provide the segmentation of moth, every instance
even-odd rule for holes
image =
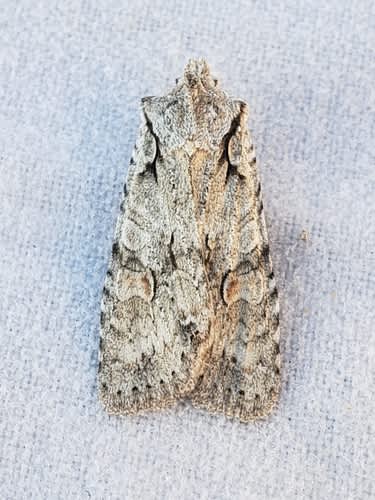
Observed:
[[[248,107],[243,101],[230,98],[220,87],[204,60],[190,60],[173,90],[163,97],[147,97],[142,100],[142,123],[130,163],[113,244],[112,255],[103,290],[98,375],[99,397],[109,414],[125,415],[169,407],[182,398],[189,398],[195,406],[236,418],[245,422],[267,416],[277,400],[280,386],[279,313],[278,295],[271,260],[254,147],[247,127]]]

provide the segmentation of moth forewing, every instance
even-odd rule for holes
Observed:
[[[144,98],[142,102],[143,121],[130,166],[102,299],[99,381],[100,398],[110,413],[129,414],[168,406],[189,395],[195,405],[247,421],[267,415],[276,400],[279,388],[278,301],[270,256],[254,150],[247,127],[247,104],[228,97],[211,76],[207,64],[201,60],[193,61],[186,66],[184,76],[170,93],[163,97]]]

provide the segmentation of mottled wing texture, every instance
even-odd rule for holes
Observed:
[[[158,409],[170,405],[192,390],[200,372],[201,358],[207,348],[210,330],[205,271],[202,261],[191,193],[188,160],[181,158],[176,172],[176,156],[179,150],[172,152],[156,135],[153,129],[158,129],[159,112],[152,113],[153,104],[146,101],[142,104],[148,108],[153,117],[149,118],[144,110],[144,118],[130,166],[112,251],[112,256],[103,291],[99,364],[99,395],[107,411],[112,414],[133,414],[148,409]]]
[[[103,293],[99,374],[99,396],[109,413],[126,414],[169,406],[181,397],[190,397],[194,405],[248,421],[268,415],[278,397],[280,374],[278,299],[270,257],[254,150],[247,127],[247,107],[245,103],[229,98],[212,77],[205,61],[197,60],[188,62],[183,77],[172,91],[163,97],[144,98],[142,107],[144,119],[131,163],[117,226],[111,261]]]
[[[201,376],[191,396],[193,403],[210,411],[236,417],[245,422],[266,416],[271,410],[277,400],[280,384],[279,325],[279,303],[270,254],[254,148],[247,127],[247,108],[244,103],[226,143],[225,165],[221,167],[226,170],[225,179],[216,176],[210,190],[214,193],[207,203],[208,238],[207,267],[210,278],[210,285],[216,298],[213,315],[214,343]],[[220,214],[221,224],[208,224],[213,214]],[[221,192],[222,203],[217,202],[216,192]]]

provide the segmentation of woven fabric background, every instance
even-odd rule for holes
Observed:
[[[160,0],[104,1],[2,0],[0,12],[0,499],[9,499],[314,499],[361,500],[375,497],[375,154],[375,4],[370,0],[313,0],[204,2]],[[272,417],[257,425],[244,425],[198,411],[185,402],[167,412],[126,419],[107,417],[97,400],[96,379],[100,298],[127,166],[140,121],[139,105],[141,96],[164,94],[181,74],[189,57],[205,56],[227,92],[248,102],[251,112],[249,123],[257,149],[273,258],[281,296],[283,388],[279,407]]]

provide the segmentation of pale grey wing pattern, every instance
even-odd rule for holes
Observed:
[[[239,125],[228,143],[228,173],[223,191],[224,195],[222,228],[231,228],[216,236],[216,240],[221,242],[216,251],[223,255],[215,260],[225,262],[226,270],[222,270],[220,301],[214,315],[215,340],[210,357],[191,396],[194,405],[205,408],[212,412],[224,414],[237,417],[243,421],[248,421],[265,416],[270,412],[278,397],[280,381],[279,326],[279,313],[278,298],[273,274],[254,151],[246,125],[247,112],[243,109]]]
[[[147,118],[141,128],[130,167],[114,241],[111,262],[103,291],[98,383],[100,399],[110,414],[132,414],[144,410],[161,408],[172,404],[192,389],[199,374],[200,352],[208,335],[209,316],[206,305],[207,292],[204,273],[199,254],[199,245],[194,246],[195,218],[189,216],[190,187],[187,183],[187,177],[173,170],[174,161],[159,153],[162,147],[154,133],[152,125]],[[175,202],[177,196],[185,196],[188,200],[182,205]],[[181,165],[181,171],[188,170],[188,165]]]

